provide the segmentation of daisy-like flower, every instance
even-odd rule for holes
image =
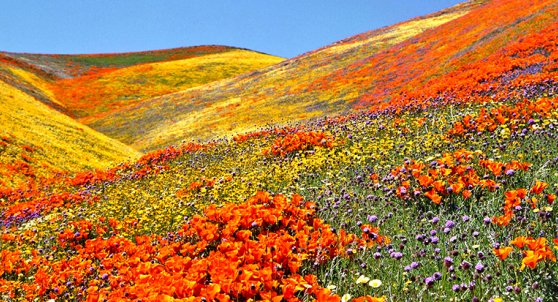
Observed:
[[[382,281],[378,279],[374,279],[372,280],[368,283],[370,287],[376,288],[380,287],[382,285]]]
[[[351,300],[352,298],[353,297],[349,294],[344,294],[341,299],[342,302],[347,302]]]
[[[361,284],[368,283],[370,280],[370,278],[363,275],[361,275],[357,278],[356,282],[357,284]]]

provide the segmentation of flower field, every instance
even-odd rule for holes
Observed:
[[[0,290],[4,299],[121,300],[165,301],[178,300],[261,300],[380,301],[423,300],[534,301],[537,297],[551,302],[558,287],[556,280],[557,219],[554,207],[558,186],[557,109],[555,95],[499,103],[454,105],[421,111],[407,111],[396,115],[368,113],[322,119],[285,128],[270,128],[204,144],[191,143],[147,154],[134,164],[125,164],[103,171],[82,173],[51,182],[48,188],[36,187],[2,191],[2,253]]]
[[[67,118],[55,120],[69,125],[55,131],[44,115],[52,108],[36,106],[38,97],[55,98],[51,79],[32,68],[4,67],[0,76],[25,78],[26,82],[17,87],[0,82],[0,100],[9,106],[0,108],[0,120],[6,122],[21,118],[14,136],[0,133],[0,286],[1,301],[493,301],[558,301],[558,107],[558,4],[554,1],[495,0],[465,3],[441,12],[355,37],[258,71],[134,104],[92,122],[99,130],[118,137],[118,125],[109,123],[109,117],[129,123],[133,147],[156,150],[143,154]],[[117,72],[143,67],[127,61],[149,60],[141,53],[128,58]],[[71,70],[78,76],[90,70],[85,63]],[[37,133],[59,133],[41,140]],[[85,149],[87,137],[97,149]],[[108,75],[97,69],[96,80]],[[149,64],[179,64],[158,60]],[[32,85],[37,96],[29,97]],[[67,141],[51,141],[64,136]]]

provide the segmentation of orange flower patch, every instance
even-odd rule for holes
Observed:
[[[276,156],[284,156],[299,151],[310,150],[316,147],[322,147],[331,148],[334,144],[334,138],[330,134],[319,132],[297,132],[292,134],[288,134],[283,137],[276,140],[271,148],[263,150],[263,154],[272,154]]]
[[[179,232],[165,236],[137,236],[134,241],[113,235],[105,239],[97,236],[99,228],[89,221],[74,222],[72,228],[59,233],[59,244],[68,245],[75,251],[71,256],[58,260],[44,258],[35,251],[29,260],[17,252],[2,251],[0,269],[8,273],[23,274],[30,283],[0,278],[0,292],[7,293],[18,287],[17,293],[29,299],[63,299],[64,294],[83,295],[88,301],[115,300],[171,301],[172,299],[199,300],[202,296],[209,301],[214,300],[223,301],[257,299],[276,301],[300,301],[298,295],[303,294],[325,301],[340,301],[339,297],[319,285],[314,275],[301,275],[301,267],[307,262],[320,265],[337,256],[349,257],[361,248],[390,242],[387,238],[378,234],[379,229],[364,225],[362,237],[346,233],[343,229],[335,234],[330,226],[315,216],[315,203],[304,201],[298,194],[289,199],[282,195],[271,196],[267,193],[260,192],[242,204],[228,204],[221,207],[211,205],[205,211],[205,216],[194,216]],[[123,223],[113,219],[108,221],[110,227],[116,229]],[[357,301],[383,301],[367,296]]]

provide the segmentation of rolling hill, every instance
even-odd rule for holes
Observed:
[[[477,91],[467,98],[473,101],[487,101],[492,97],[499,99],[505,98],[507,93],[523,93],[519,91],[513,92],[515,86],[525,86],[521,81],[529,81],[534,86],[556,78],[555,60],[550,49],[554,47],[556,5],[555,1],[473,1],[453,7],[444,11],[352,37],[334,44],[252,73],[152,99],[118,110],[89,124],[94,128],[144,151],[190,139],[204,139],[257,129],[266,124],[278,124],[345,112],[361,108],[380,112],[400,103],[421,107],[453,99],[460,100],[472,90]],[[497,94],[490,92],[490,85],[507,78],[512,79],[506,89]]]
[[[280,62],[281,58],[243,49],[223,46],[199,46],[173,49],[132,53],[81,55],[54,55],[6,53],[2,54],[22,66],[28,66],[38,74],[45,74],[51,79],[45,88],[49,91],[50,103],[61,103],[65,112],[87,124],[119,108],[131,105],[145,99],[186,89],[237,75]]]
[[[3,144],[14,148],[2,152],[2,174],[0,180],[5,181],[4,185],[15,186],[36,176],[46,177],[62,171],[70,173],[93,168],[107,168],[110,164],[139,157],[138,152],[83,125],[126,105],[133,104],[143,99],[184,89],[229,77],[279,62],[281,58],[241,49],[222,46],[201,46],[133,53],[90,55],[55,55],[0,53],[0,77],[3,87],[1,102],[3,127],[2,134],[6,136]],[[30,146],[35,152],[33,161],[22,161],[20,146]],[[19,168],[29,163],[29,171]]]

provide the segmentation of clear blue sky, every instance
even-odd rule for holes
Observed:
[[[457,0],[296,0],[67,0],[8,0],[0,2],[0,51],[40,53],[96,53],[136,51],[211,44],[227,45],[247,48],[284,57],[292,57],[356,34],[436,11],[463,2]]]

